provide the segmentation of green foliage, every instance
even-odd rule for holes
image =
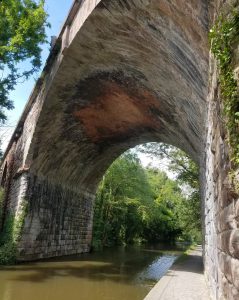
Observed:
[[[0,265],[10,264],[14,264],[16,260],[16,246],[13,234],[14,228],[14,216],[12,215],[8,215],[5,221],[5,222],[0,238]]]
[[[3,212],[3,208],[5,195],[4,190],[1,186],[0,188],[0,224],[2,224]]]
[[[173,172],[176,176],[178,181],[182,184],[186,184],[193,189],[199,189],[199,169],[197,165],[186,153],[179,149],[170,145],[162,143],[146,143],[148,144],[141,145],[136,148],[138,152],[143,153],[153,158],[162,159],[166,159],[168,163],[168,169]]]
[[[16,263],[16,254],[17,250],[16,248],[16,244],[14,243],[10,240],[10,241],[0,246],[0,265],[11,265]]]
[[[0,235],[0,265],[10,264],[14,264],[16,261],[17,252],[17,248],[16,246],[21,236],[22,231],[27,211],[27,202],[23,199],[21,206],[21,210],[16,217],[13,214],[9,213],[6,218],[4,224],[3,229]]]
[[[146,206],[150,199],[151,192],[146,175],[136,156],[130,153],[127,153],[114,162],[108,170],[100,184],[97,192],[94,217],[93,240],[93,245],[96,249],[104,245],[108,245],[130,243],[139,237],[142,231],[143,221],[146,215]]]
[[[201,231],[201,208],[198,189],[190,194],[189,198],[186,199],[180,203],[179,204],[177,208],[178,219],[180,220],[181,230],[182,228],[181,234],[181,238],[182,240],[186,240],[192,242],[196,242],[201,243],[202,238]]]
[[[183,201],[178,201],[175,210],[177,211],[178,223],[180,224],[181,232],[180,237],[184,240],[196,241],[200,242],[202,237],[201,236],[201,209],[199,189],[199,169],[195,162],[186,154],[181,150],[172,146],[161,143],[150,143],[136,147],[138,151],[148,155],[154,158],[162,159],[166,159],[168,163],[168,169],[174,173],[177,181],[179,185],[184,187],[187,191],[187,197],[184,197]]]
[[[148,220],[144,229],[144,235],[147,240],[151,242],[164,241],[174,241],[180,235],[182,230],[178,217],[178,205],[185,200],[179,187],[177,183],[167,177],[166,173],[156,169],[150,168],[146,170],[151,188],[153,192],[154,197],[149,210],[148,215]]]
[[[1,73],[0,84],[0,121],[6,121],[4,110],[13,108],[13,102],[8,98],[10,90],[13,90],[18,81],[26,79],[39,69],[41,62],[41,50],[40,45],[46,42],[45,26],[49,25],[46,20],[48,16],[44,10],[44,0],[35,1],[33,0],[2,0],[0,4],[0,69]],[[20,63],[28,61],[30,66],[28,70],[19,71]]]
[[[118,244],[128,244],[137,241],[148,241],[152,242],[163,241],[174,241],[177,239],[181,239],[193,241],[200,235],[200,203],[195,190],[192,199],[184,196],[179,186],[179,181],[169,179],[166,173],[154,168],[150,168],[144,169],[136,155],[128,152],[115,161],[108,170],[100,184],[97,192],[95,206],[93,236],[93,247],[96,248]],[[194,175],[181,174],[181,181],[185,178],[192,183],[194,187],[197,186]],[[193,166],[191,172],[196,171],[196,165],[186,160],[189,166]],[[183,158],[181,152],[179,157]],[[186,172],[184,168],[182,170]]]
[[[239,10],[238,8],[228,17],[220,16],[217,21],[213,27],[210,31],[211,49],[217,60],[220,72],[219,77],[222,98],[223,98],[224,111],[226,118],[226,124],[228,132],[228,141],[231,147],[231,159],[235,167],[239,167],[239,97],[238,93],[237,82],[234,78],[233,73],[232,63],[233,53],[233,47],[235,43],[238,43],[239,39]]]

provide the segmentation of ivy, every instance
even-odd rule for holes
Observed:
[[[21,204],[21,209],[17,216],[13,216],[15,215],[11,213],[8,214],[4,223],[3,229],[0,235],[0,265],[12,264],[16,263],[17,253],[18,255],[17,248],[17,243],[20,239],[27,211],[27,203],[24,199]]]
[[[2,223],[3,213],[3,208],[4,202],[3,204],[5,196],[4,190],[1,186],[0,188],[0,227]]]
[[[219,71],[219,80],[222,98],[223,100],[224,113],[226,117],[226,125],[228,132],[228,140],[231,150],[231,160],[235,169],[239,166],[239,99],[237,83],[233,73],[233,49],[239,39],[239,9],[233,11],[229,17],[220,16],[211,30],[209,35],[211,42],[211,50],[217,60]]]

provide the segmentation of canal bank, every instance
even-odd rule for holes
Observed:
[[[174,264],[168,271],[153,288],[149,293],[143,300],[210,300],[210,298],[203,271],[203,267],[202,250],[200,246],[195,249],[190,251],[186,258]]]

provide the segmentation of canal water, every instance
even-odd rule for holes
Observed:
[[[97,252],[75,256],[53,259],[45,261],[23,264],[15,266],[2,267],[0,270],[0,299],[3,300],[123,300],[142,300],[147,294],[154,284],[165,274],[176,258],[183,251],[182,247],[171,247],[160,245],[152,246],[124,247],[117,247],[105,249],[101,252]]]

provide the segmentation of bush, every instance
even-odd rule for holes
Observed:
[[[4,244],[5,245],[0,246],[0,265],[8,265],[15,264],[16,262],[16,257],[17,251],[16,244],[12,241],[10,241]]]
[[[22,209],[20,213],[16,216],[10,213],[7,216],[6,220],[5,220],[3,229],[0,236],[0,265],[3,265],[12,264],[16,263],[17,251],[17,241],[20,239],[22,230],[24,223],[25,218],[27,209],[27,203],[24,199],[22,202]]]

